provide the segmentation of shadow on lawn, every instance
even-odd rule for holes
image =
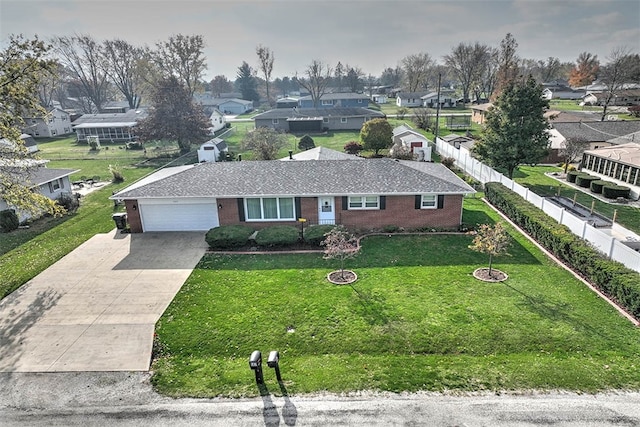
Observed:
[[[357,296],[357,303],[353,310],[362,317],[370,325],[378,325],[382,326],[387,324],[396,318],[386,301],[386,298],[382,295],[373,291],[361,290],[356,289],[351,283],[349,285]]]
[[[539,295],[530,295],[504,282],[506,287],[523,296],[523,301],[519,305],[524,308],[545,318],[558,322],[566,323],[576,330],[582,331],[591,335],[597,335],[603,338],[609,338],[599,330],[584,322],[584,320],[572,314],[572,309],[570,304],[564,303],[554,303],[549,301],[546,297]]]

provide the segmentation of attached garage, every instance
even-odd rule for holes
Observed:
[[[143,232],[156,231],[205,231],[215,227],[219,226],[218,211],[216,199],[142,199],[138,201]]]

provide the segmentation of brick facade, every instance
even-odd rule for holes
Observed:
[[[125,205],[127,213],[127,219],[130,229],[131,233],[139,233],[143,232],[141,220],[137,200],[125,200]]]

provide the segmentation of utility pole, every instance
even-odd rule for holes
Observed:
[[[439,125],[440,105],[441,83],[441,73],[439,73],[438,78],[437,99],[437,109],[436,114],[435,133],[434,131],[435,138],[434,143],[438,144],[437,143],[437,141],[439,133]]]

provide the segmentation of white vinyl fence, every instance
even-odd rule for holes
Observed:
[[[576,235],[588,241],[604,254],[631,269],[640,272],[640,253],[626,245],[612,236],[612,228],[618,235],[633,236],[638,236],[615,223],[611,229],[603,229],[595,228],[586,221],[574,215],[570,212],[550,202],[545,203],[545,199],[532,192],[488,166],[471,157],[470,153],[462,147],[458,149],[440,139],[436,139],[436,149],[440,156],[454,158],[457,167],[465,171],[465,173],[484,184],[488,182],[497,182],[501,183],[552,217],[561,224],[565,225]]]

